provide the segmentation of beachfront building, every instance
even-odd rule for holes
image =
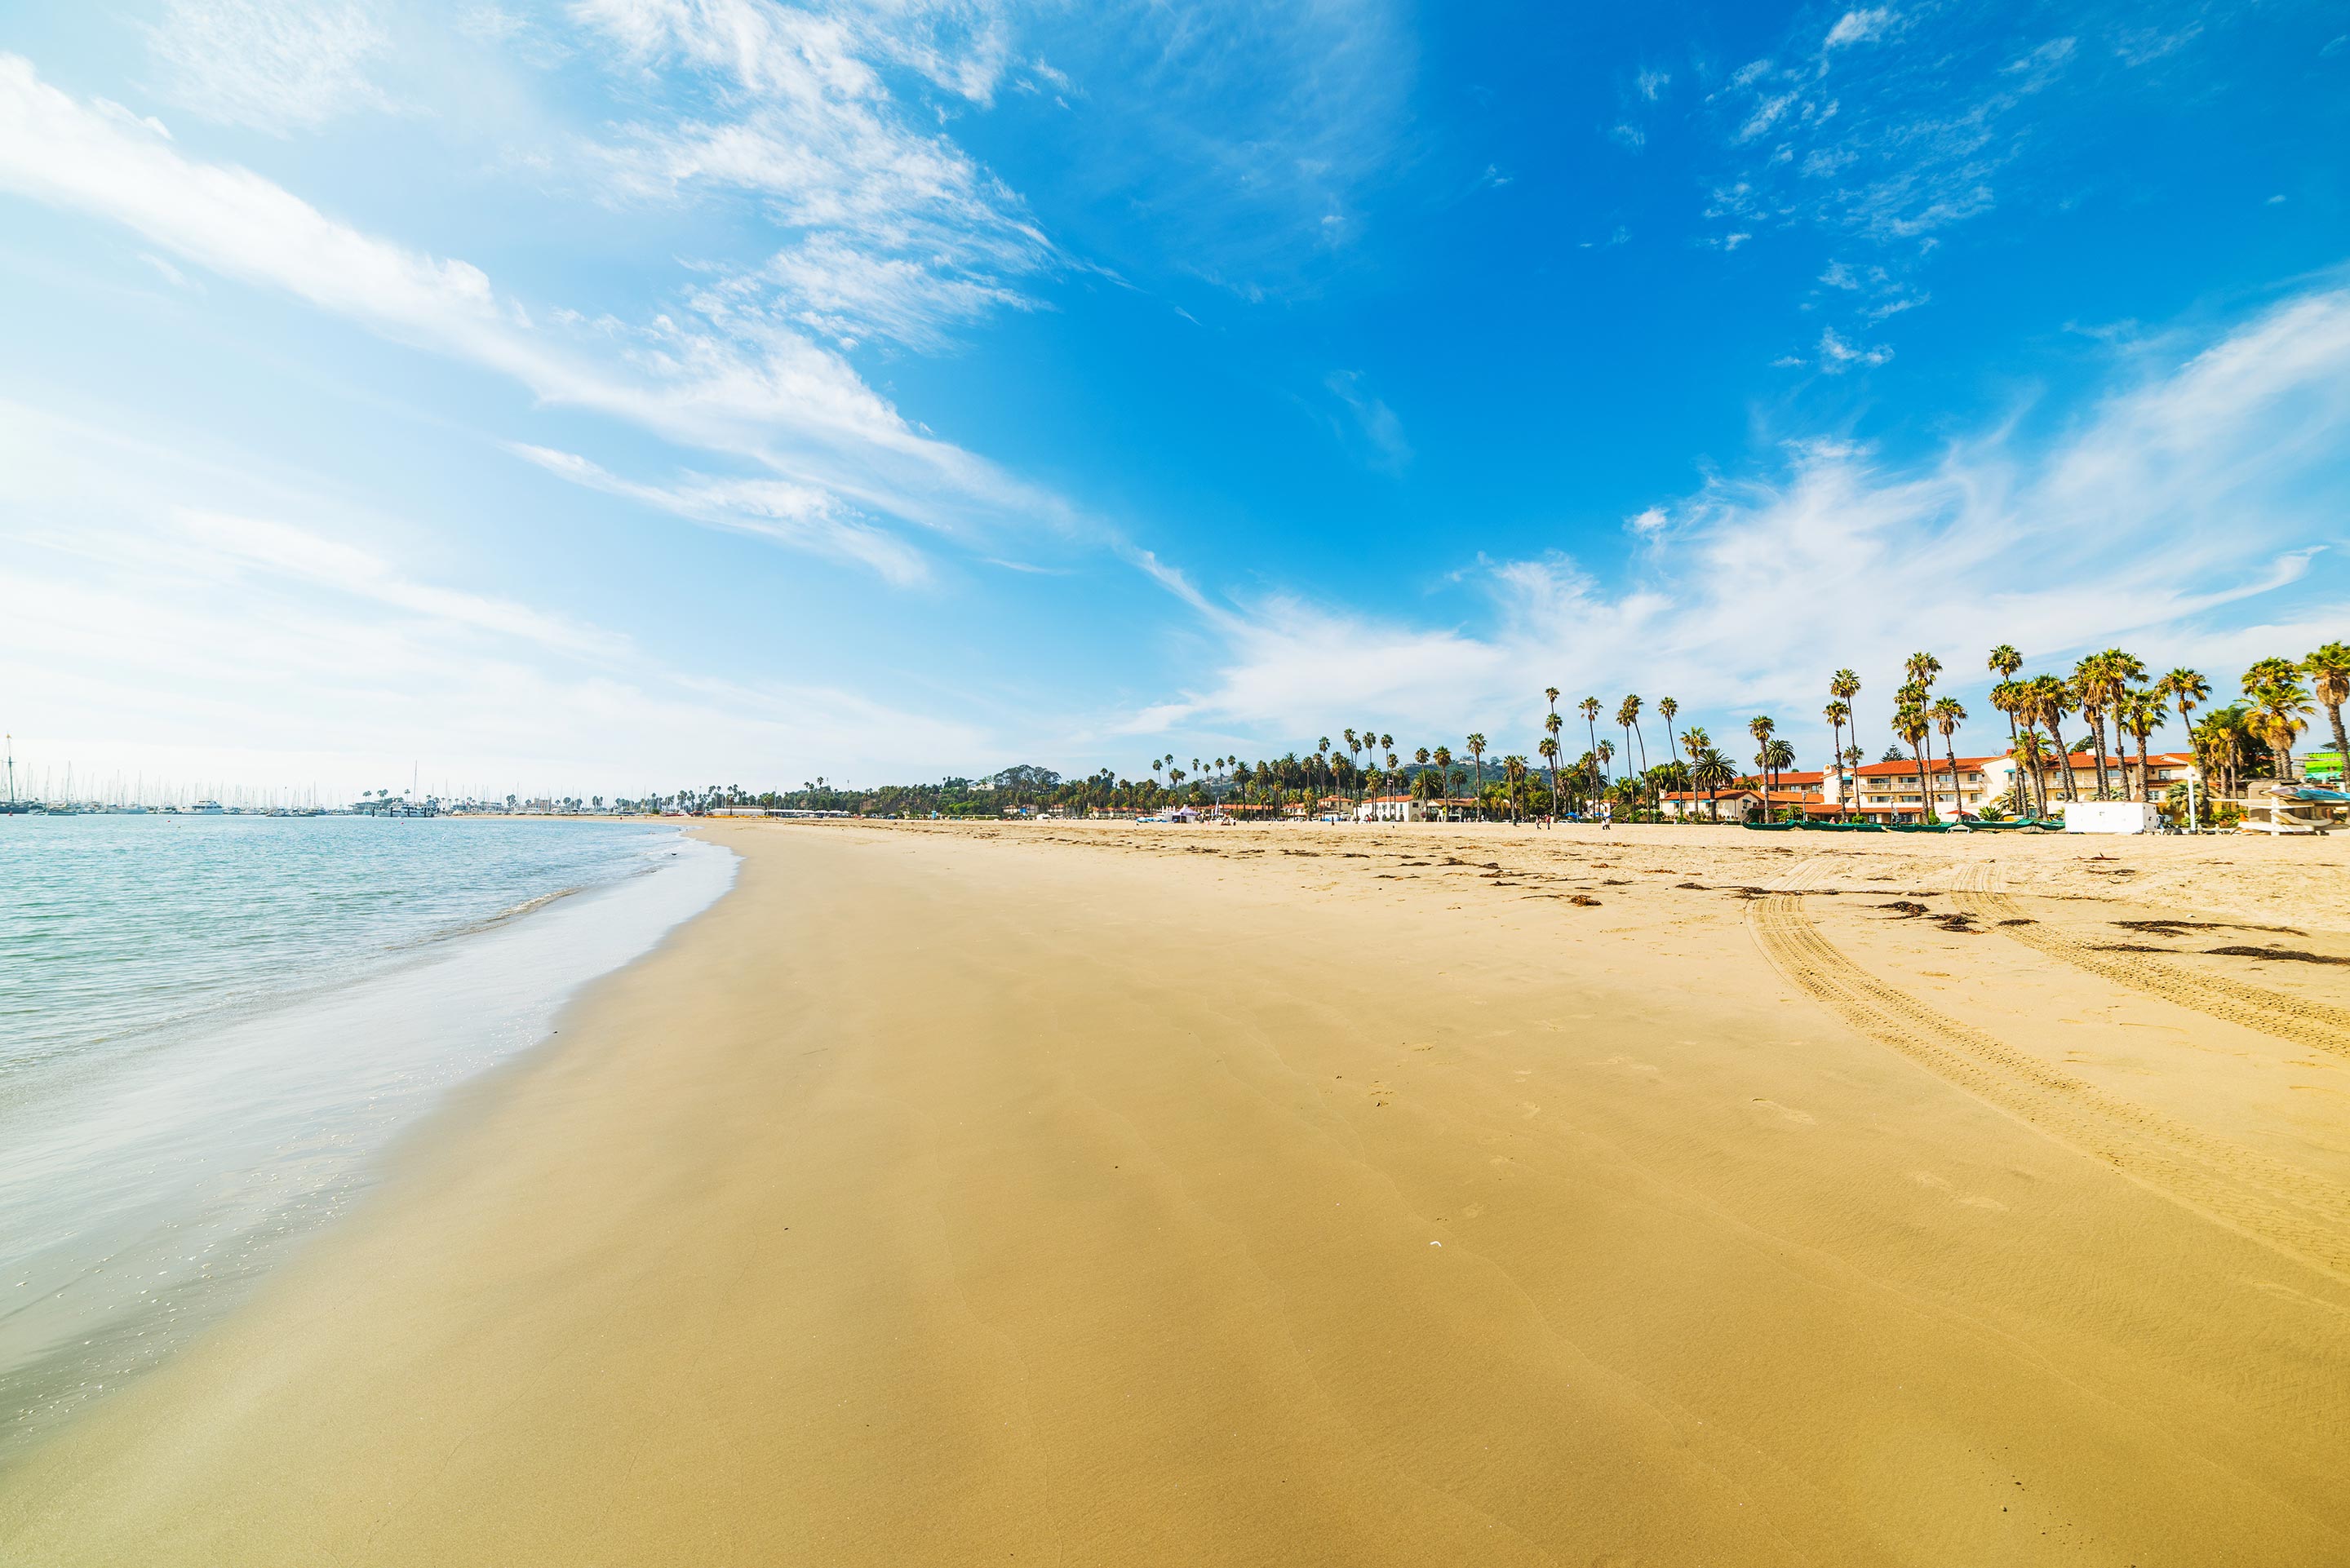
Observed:
[[[1912,822],[1921,820],[1924,805],[1929,803],[1936,815],[1949,819],[1998,804],[2012,786],[2014,763],[2009,757],[1957,757],[1955,776],[1950,758],[1930,759],[1927,765],[1923,790],[1915,759],[1865,764],[1850,771],[1854,790],[1849,814],[1866,820]]]
[[[1741,784],[1715,792],[1711,797],[1705,791],[1668,791],[1659,795],[1659,811],[1667,818],[1731,823],[1761,818],[1765,803],[1765,792],[1751,785]],[[1812,818],[1835,815],[1837,805],[1815,791],[1790,788],[1768,791],[1767,801],[1772,817],[1781,820],[1796,812]]]

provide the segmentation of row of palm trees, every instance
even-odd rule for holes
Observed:
[[[2022,674],[2023,658],[2011,644],[1990,650],[1991,705],[2009,722],[2009,753],[2020,763],[2013,809],[2044,815],[2050,808],[2051,775],[2067,801],[2083,798],[2076,768],[2093,774],[2095,798],[2150,796],[2149,736],[2177,712],[2203,774],[2233,794],[2243,773],[2267,753],[2280,776],[2289,774],[2292,746],[2308,727],[2314,702],[2327,711],[2336,749],[2350,753],[2341,711],[2350,694],[2350,647],[2335,640],[2298,659],[2263,658],[2244,672],[2241,701],[2193,718],[2210,701],[2211,683],[2198,671],[2179,667],[2154,679],[2139,658],[2112,648],[2079,659],[2070,675]],[[1555,686],[1546,688],[1541,738],[1527,754],[1499,757],[1492,788],[1485,783],[1489,738],[1473,732],[1462,742],[1471,768],[1460,771],[1449,744],[1399,753],[1393,735],[1367,728],[1321,738],[1313,753],[1250,765],[1236,756],[1191,761],[1188,774],[1172,754],[1152,759],[1152,774],[1178,789],[1186,778],[1214,779],[1208,794],[1223,798],[1227,776],[1243,797],[1348,789],[1360,797],[1407,786],[1422,798],[1451,800],[1457,784],[1471,783],[1474,800],[1513,812],[1533,808],[1537,765],[1547,774],[1551,811],[1571,799],[1612,798],[1629,810],[1657,812],[1667,789],[1706,793],[1710,815],[1718,815],[1718,794],[1752,777],[1768,803],[1796,758],[1771,715],[1755,714],[1745,726],[1755,745],[1751,772],[1731,760],[1701,725],[1676,730],[1679,703],[1627,693],[1610,710],[1595,695],[1580,699],[1574,711],[1586,721],[1587,749],[1570,763],[1561,738],[1566,723]],[[1946,767],[1955,798],[1958,776],[1954,736],[1971,716],[1957,697],[1934,691],[1945,667],[1930,651],[1905,659],[1887,728],[1898,745],[1887,753],[1914,763],[1923,818],[1935,815],[1932,773]],[[1853,774],[1865,761],[1855,705],[1864,688],[1857,673],[1843,668],[1830,676],[1825,709],[1841,801],[1853,801]],[[1663,762],[1650,763],[1643,719],[1650,713],[1665,726]],[[1622,744],[1597,729],[1607,713]],[[2122,748],[2134,742],[2135,770]]]

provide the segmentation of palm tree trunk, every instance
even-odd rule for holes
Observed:
[[[1953,790],[1953,819],[1955,820],[1962,814],[1963,805],[1958,774],[1956,769],[1953,737],[1950,732],[1944,732],[1946,756],[1949,763]]]
[[[1645,753],[1645,735],[1636,722],[1633,727],[1634,733],[1638,739],[1638,747],[1640,761],[1640,773],[1642,779],[1646,780],[1648,773]]]
[[[2061,739],[2061,720],[2051,714],[2052,741],[2056,753],[2065,799],[2069,802],[2078,800],[2069,747]]]
[[[2095,751],[2094,759],[2098,798],[2106,798],[2111,793],[2106,762],[2105,711],[2101,707],[2089,711]]]

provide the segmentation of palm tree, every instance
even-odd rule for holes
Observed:
[[[1556,739],[1547,736],[1536,746],[1536,751],[1549,767],[1552,780],[1552,812],[1555,816],[1559,811],[1557,768],[1560,749]],[[1555,721],[1556,714],[1551,716]]]
[[[1930,688],[1942,669],[1938,659],[1929,652],[1912,653],[1905,662],[1905,671],[1908,683],[1922,688]]]
[[[1943,738],[1952,782],[1954,815],[1961,810],[1962,803],[1952,739],[1955,730],[1969,718],[1967,711],[1956,698],[1945,696],[1936,701],[1929,711]]]
[[[1854,730],[1853,741],[1856,747],[1859,744],[1856,723],[1851,721],[1852,702],[1861,689],[1861,682],[1856,672],[1847,668],[1838,670],[1832,675],[1828,689],[1831,698],[1846,705],[1847,712],[1847,721]]]
[[[1681,733],[1680,745],[1690,759],[1691,767],[1690,784],[1692,794],[1700,785],[1693,772],[1701,755],[1713,748],[1708,731],[1700,726],[1691,726]]]
[[[1537,751],[1549,759],[1552,773],[1553,816],[1562,814],[1558,792],[1557,760],[1562,752],[1557,738],[1563,727],[1563,720],[1555,708],[1545,715],[1544,727],[1550,749],[1545,753]],[[1556,688],[1549,690],[1555,702]]]
[[[1594,753],[1597,760],[1604,782],[1601,793],[1613,793],[1605,786],[1612,784],[1612,771],[1608,766],[1615,753],[1614,743],[1609,741],[1599,741]]]
[[[1677,753],[1673,732],[1673,722],[1679,711],[1679,704],[1673,697],[1668,696],[1659,699],[1656,708],[1658,712],[1668,727],[1667,767],[1674,763]],[[1652,796],[1658,815],[1661,816],[1659,793],[1652,790]]]
[[[1757,763],[1763,794],[1765,820],[1769,820],[1769,800],[1771,786],[1767,759],[1763,754],[1775,730],[1775,721],[1766,715],[1756,715],[1749,721],[1748,727],[1758,746]]]
[[[2271,680],[2247,691],[2254,704],[2251,728],[2272,753],[2279,781],[2290,781],[2292,743],[2306,727],[2305,719],[2312,711],[2308,693],[2296,680]]]
[[[1735,782],[1736,771],[1726,756],[1709,743],[1693,748],[1691,775],[1693,788],[1701,787],[1707,791],[1710,820],[1719,823],[1718,793],[1720,787]],[[1702,737],[1702,731],[1692,731],[1688,733]]]
[[[1579,711],[1586,719],[1594,755],[1599,754],[1599,747],[1596,732],[1596,720],[1601,710],[1601,705],[1597,698],[1586,696],[1578,705]]]
[[[1837,798],[1840,809],[1848,808],[1849,799],[1842,775],[1842,731],[1851,715],[1849,704],[1841,700],[1831,700],[1823,710],[1823,717],[1832,724],[1832,744],[1829,759],[1837,774]]]
[[[2072,681],[2074,696],[2085,719],[2090,725],[2097,798],[2107,798],[2110,793],[2106,766],[2105,711],[2117,686],[2105,654],[2091,654],[2077,662]]]
[[[1474,792],[1482,796],[1482,756],[1487,746],[1486,737],[1481,732],[1474,732],[1466,737],[1465,745],[1471,755],[1475,773]]]
[[[1628,694],[1620,701],[1615,719],[1626,734],[1625,754],[1629,771],[1633,755],[1634,738],[1638,730],[1638,718],[1643,701],[1636,694]],[[1640,772],[1645,774],[1646,769],[1644,734],[1639,737]]]
[[[2160,687],[2132,687],[2124,691],[2116,703],[2116,739],[2125,732],[2135,740],[2137,753],[2137,782],[2131,797],[2142,803],[2150,800],[2149,780],[2150,776],[2147,738],[2150,731],[2162,727],[2167,716]]]
[[[2021,731],[2010,752],[2026,774],[2020,771],[2016,780],[2016,804],[2019,814],[2045,815],[2044,770],[2049,756],[2047,745],[2035,729],[2028,727]],[[2035,791],[2042,795],[2036,805],[2032,798]]]
[[[1783,777],[1784,771],[1793,766],[1795,760],[1794,749],[1790,742],[1783,738],[1773,737],[1764,747],[1766,763],[1775,776]],[[1797,808],[1797,817],[1801,815],[1800,808]]]
[[[1991,649],[1988,657],[1987,668],[2004,680],[2012,678],[2022,666],[2022,660],[2019,652],[2011,645],[2002,644]]]
[[[1342,730],[1343,741],[1350,755],[1350,762],[1354,763],[1356,771],[1359,775],[1359,751],[1362,742],[1356,731],[1350,726]]]
[[[2071,751],[2062,738],[2063,717],[2074,706],[2070,687],[2059,678],[2044,674],[2033,678],[2027,683],[2032,711],[2050,732],[2053,753],[2061,774],[2066,801],[2078,800]]]
[[[1910,703],[1901,706],[1896,712],[1894,725],[1895,733],[1910,747],[1917,760],[1917,771],[1921,794],[1920,823],[1929,823],[1935,820],[1932,794],[1929,786],[1927,766],[1922,747],[1932,728],[1932,722],[1926,709],[1921,704]]]
[[[2300,669],[2310,680],[2314,699],[2327,712],[2336,752],[2345,758],[2345,766],[2350,766],[2350,736],[2346,736],[2342,711],[2346,700],[2350,701],[2350,646],[2337,640],[2325,645],[2305,657]]]
[[[1440,745],[1433,751],[1432,757],[1438,769],[1442,784],[1442,796],[1448,805],[1451,798],[1452,778],[1451,771],[1452,753],[1448,746]]]

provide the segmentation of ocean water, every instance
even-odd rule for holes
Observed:
[[[0,1459],[153,1364],[224,1311],[302,1239],[346,1210],[374,1179],[387,1147],[460,1084],[547,1037],[561,1006],[582,984],[637,957],[732,884],[732,854],[654,825],[473,820],[89,815],[0,817]]]

